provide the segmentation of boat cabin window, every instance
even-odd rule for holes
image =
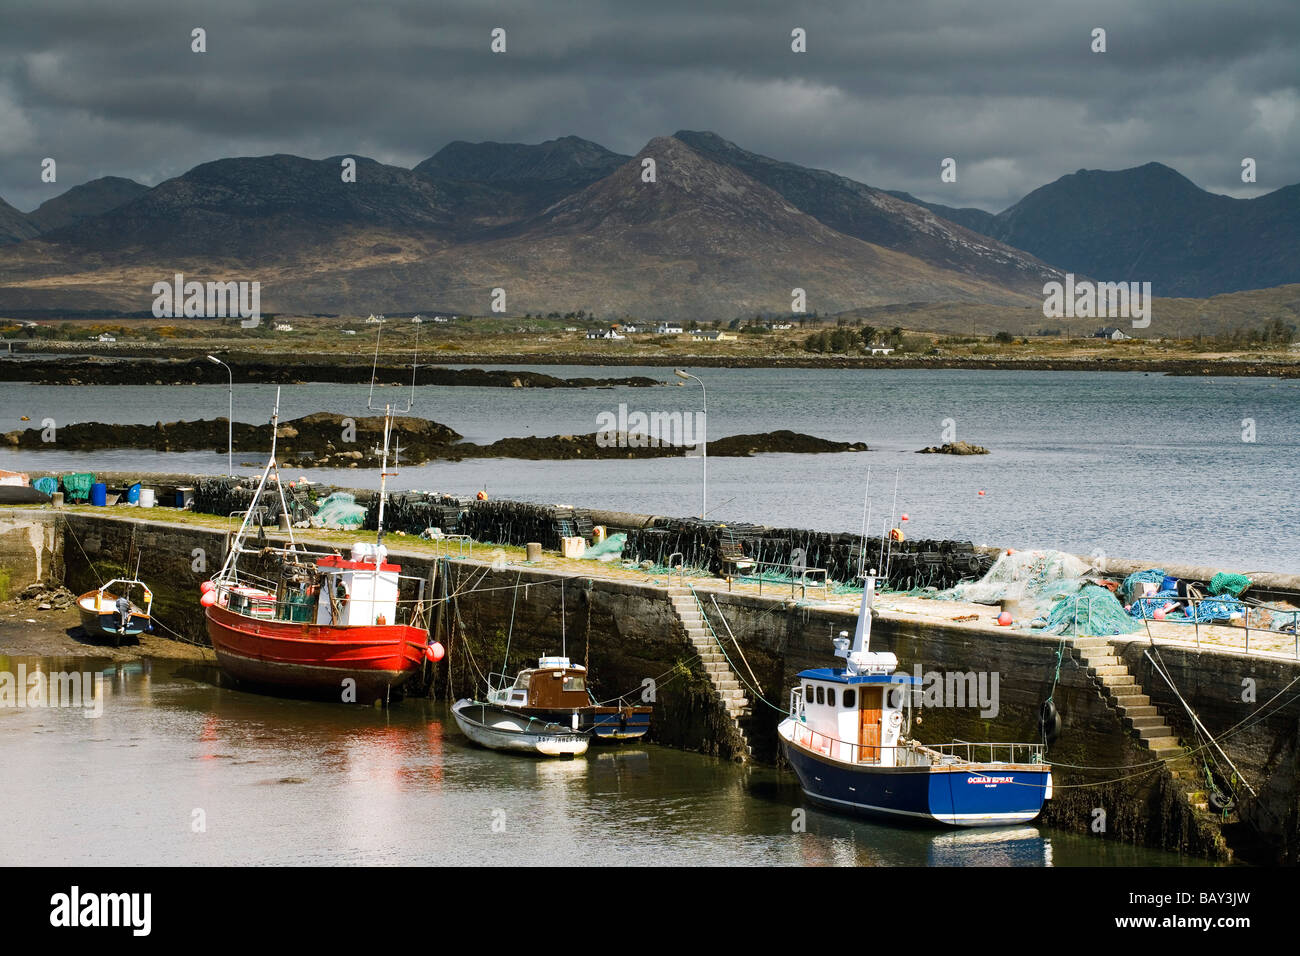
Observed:
[[[816,704],[824,704],[824,687],[819,685],[816,688]]]
[[[585,682],[584,677],[577,675],[566,675],[563,682],[563,691],[567,692],[572,691],[581,692],[585,690]]]
[[[805,685],[804,699],[805,703],[813,703],[815,698],[813,685],[810,683]]]
[[[527,690],[529,684],[530,672],[520,672],[517,676],[513,687]]]
[[[835,707],[835,688],[827,688],[826,694],[828,706]]]
[[[856,704],[856,692],[852,689],[845,689],[842,698],[844,708],[853,708]]]

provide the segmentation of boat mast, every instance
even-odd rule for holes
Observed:
[[[388,477],[396,477],[396,472],[390,474],[387,470],[387,463],[390,446],[390,438],[394,414],[407,414],[413,406],[418,362],[418,329],[417,327],[415,347],[413,350],[412,377],[408,400],[404,408],[394,409],[392,402],[385,403],[384,412],[383,439],[381,455],[381,480],[377,518],[377,544],[382,544],[384,532],[384,518],[386,499],[386,482]],[[368,409],[378,411],[373,402],[382,327],[382,323],[377,333],[368,401]]]
[[[222,568],[217,577],[224,577],[233,567],[238,555],[242,549],[242,543],[253,514],[272,469],[276,467],[275,460],[278,432],[278,421],[280,397],[280,388],[277,386],[275,403],[271,420],[272,432],[272,440],[271,451],[249,508],[246,512]]]
[[[392,404],[386,404],[383,434],[383,442],[381,462],[381,481],[377,523],[377,544],[382,544],[384,532],[384,517],[386,497],[386,482],[389,475],[387,471],[387,465],[392,417]]]
[[[871,626],[871,616],[876,580],[876,569],[872,568],[865,578],[862,601],[860,607],[852,648],[852,654],[869,652]]]

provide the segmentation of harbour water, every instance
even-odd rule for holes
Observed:
[[[831,455],[773,454],[708,461],[708,511],[714,519],[844,531],[860,530],[866,468],[871,466],[871,533],[879,534],[898,482],[898,511],[909,515],[908,536],[969,539],[982,544],[1060,548],[1079,553],[1210,564],[1245,571],[1300,572],[1300,550],[1295,545],[1297,464],[1300,460],[1300,381],[1256,378],[1174,377],[1143,373],[921,370],[696,369],[708,388],[709,437],[787,429],[844,441],[866,441],[870,452]],[[629,461],[462,461],[401,468],[389,487],[504,497],[669,515],[700,512],[702,464],[698,458]],[[691,381],[681,387],[572,389],[418,388],[415,413],[448,424],[476,443],[511,436],[591,433],[624,403],[630,411],[691,413],[701,409],[701,389]],[[0,431],[35,426],[43,420],[139,423],[222,417],[226,411],[226,386],[8,386],[0,390]],[[49,451],[0,451],[0,468],[224,473],[225,453],[159,453],[136,449],[88,453],[59,449],[56,438]],[[308,384],[282,388],[283,419],[325,410],[355,416],[365,414],[367,386]],[[275,387],[235,385],[235,418],[249,422],[268,421]],[[648,376],[675,383],[671,370],[660,368],[544,366],[537,370],[559,376]],[[989,456],[916,455],[918,449],[954,438],[990,447]],[[361,488],[377,482],[370,470],[305,471],[312,478]],[[235,462],[259,463],[261,457],[245,452]]]
[[[222,687],[212,665],[153,660],[118,664],[85,657],[7,657],[0,653],[0,673],[102,672],[103,716],[88,718],[81,708],[0,707],[0,741],[6,764],[0,779],[0,803],[15,826],[0,847],[0,865],[374,864],[447,865],[710,865],[1157,866],[1195,863],[1173,854],[1032,826],[998,830],[945,831],[895,828],[806,810],[792,775],[649,745],[597,749],[577,760],[540,760],[481,750],[460,735],[443,704],[409,699],[387,710],[278,698]]]

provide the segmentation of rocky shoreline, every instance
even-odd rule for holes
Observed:
[[[680,457],[695,447],[651,442],[638,434],[596,432],[580,435],[508,437],[486,445],[460,441],[461,435],[444,424],[416,417],[399,417],[393,421],[391,447],[401,447],[400,460],[407,465],[436,460],[458,461],[475,458],[507,458],[531,460],[622,459]],[[367,467],[379,464],[375,449],[382,445],[382,417],[351,418],[324,411],[280,424],[277,434],[279,460],[285,467]],[[227,450],[228,423],[223,419],[128,425],[87,422],[63,426],[56,431],[59,450],[95,450],[125,448],[146,448],[163,452]],[[772,452],[811,454],[867,451],[866,443],[833,441],[786,430],[730,436],[708,443],[708,454],[715,457],[743,457]],[[236,422],[230,432],[236,454],[255,453],[260,461],[268,449],[268,425]],[[5,433],[3,443],[15,449],[48,449],[50,445],[39,427]]]
[[[227,384],[228,378],[225,369],[202,358],[127,358],[92,356],[81,358],[36,359],[0,363],[0,381],[53,385],[170,385]],[[379,384],[409,385],[413,379],[410,366],[386,362],[374,369],[370,363],[320,361],[314,358],[287,355],[278,361],[273,357],[229,357],[228,364],[236,370],[240,384],[300,384],[311,382],[342,384],[369,384],[373,373]],[[563,378],[531,371],[516,370],[454,369],[420,362],[415,377],[416,385],[517,388],[579,388],[654,387],[667,383],[643,376],[601,378],[587,377]]]
[[[954,369],[995,371],[1136,372],[1171,375],[1300,378],[1300,355],[1293,361],[1237,360],[1233,359],[1097,357],[1084,359],[1004,358],[967,358],[942,356],[890,357],[801,355],[795,356],[663,355],[572,353],[442,353],[421,359],[415,380],[421,385],[545,388],[651,387],[670,383],[645,376],[563,378],[533,371],[473,368],[453,369],[447,365],[554,365],[728,368],[855,369]],[[0,361],[0,381],[46,384],[226,384],[226,371],[190,350],[172,349],[145,350],[125,347],[106,354],[90,348],[81,356]],[[239,381],[257,384],[369,383],[373,366],[352,356],[236,352],[221,355],[236,370]],[[411,367],[391,356],[377,369],[377,380],[387,384],[410,384]]]

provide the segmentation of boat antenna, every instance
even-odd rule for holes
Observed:
[[[864,491],[864,507],[859,554],[859,565],[858,578],[863,577],[865,568],[865,557],[867,545],[867,533],[870,511],[869,493],[870,481],[870,467],[867,468],[866,487]]]
[[[418,328],[417,326],[413,351],[412,376],[409,397],[404,407],[395,408],[392,403],[385,403],[384,408],[383,440],[381,456],[381,482],[377,520],[377,544],[382,544],[384,533],[384,519],[386,499],[386,486],[387,478],[396,476],[396,472],[391,473],[387,472],[393,418],[394,414],[408,414],[413,406],[418,365]],[[374,392],[377,374],[377,367],[382,329],[382,322],[377,332],[368,403],[368,409],[374,411],[378,410],[374,403]],[[377,565],[379,560],[376,555]]]
[[[566,617],[565,604],[565,589],[566,579],[561,578],[561,621],[562,643],[562,652],[561,656],[567,658],[567,640],[565,626]]]
[[[901,468],[896,471],[896,477],[893,500],[891,508],[889,526],[891,530],[896,527],[897,503],[899,480],[901,472]],[[883,575],[888,581],[889,573],[889,569],[892,563],[893,537],[891,532],[889,539],[888,552],[886,552],[883,570]]]

